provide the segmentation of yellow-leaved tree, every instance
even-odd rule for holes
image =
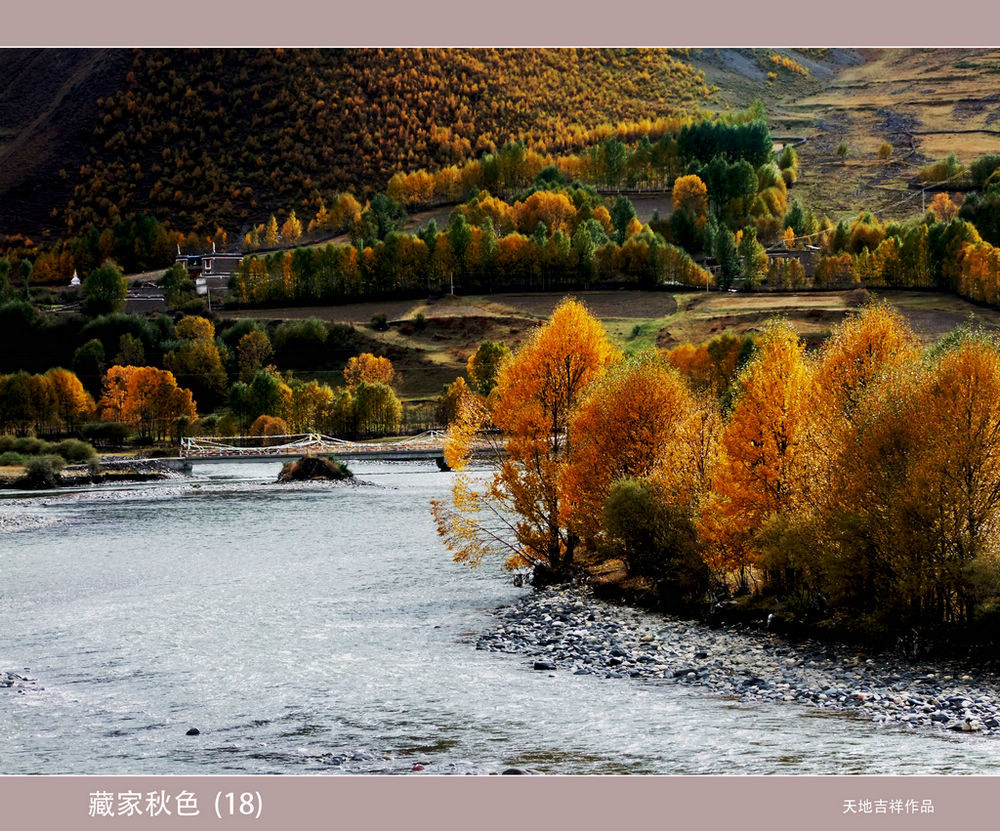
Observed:
[[[344,370],[344,375],[347,388],[353,390],[361,383],[380,383],[388,386],[392,384],[396,375],[390,359],[383,357],[377,357],[370,353],[361,353],[360,355],[350,358]]]
[[[301,221],[297,218],[294,210],[292,210],[288,217],[282,225],[281,230],[282,239],[286,242],[291,243],[297,242],[302,237],[302,226]]]
[[[884,376],[857,409],[857,439],[846,444],[833,482],[840,543],[833,564],[831,599],[856,614],[903,632],[917,626],[968,622],[977,604],[995,594],[1000,572],[1000,344],[981,333],[964,331],[928,359],[910,361]]]
[[[694,463],[696,429],[700,421],[696,402],[679,373],[655,355],[645,354],[618,363],[592,385],[573,414],[570,427],[574,440],[572,458],[563,468],[561,509],[563,522],[591,548],[602,530],[602,514],[609,492],[616,481],[623,478],[640,479],[654,477],[661,480],[674,505],[690,510],[696,499],[698,466]]]
[[[571,461],[574,444],[570,415],[587,388],[619,357],[600,323],[575,299],[561,301],[547,322],[502,365],[496,386],[488,401],[471,395],[462,400],[458,418],[449,431],[445,458],[453,468],[461,471],[472,456],[473,441],[484,427],[492,424],[501,434],[506,455],[497,455],[492,476],[481,488],[468,474],[456,477],[452,505],[437,500],[432,507],[439,531],[457,560],[477,565],[488,552],[506,552],[508,567],[535,566],[536,573],[565,574],[572,564],[578,538],[563,522],[561,481],[564,468]]]
[[[820,353],[816,374],[817,407],[822,411],[821,416],[829,425],[829,435],[832,439],[846,429],[850,431],[858,405],[880,376],[917,359],[919,352],[919,343],[899,312],[884,303],[865,305],[858,314],[848,319],[837,328]]]
[[[861,419],[870,399],[886,377],[906,370],[919,360],[919,344],[900,314],[884,303],[867,305],[837,328],[815,359],[798,448],[806,462],[798,468],[802,485],[795,500],[771,512],[759,526],[754,539],[755,556],[770,589],[795,595],[802,611],[826,608],[833,596],[842,596],[865,569],[856,567],[865,557],[852,549],[857,519],[843,501],[850,489],[842,477],[857,468],[857,462],[848,460],[868,430]]]
[[[794,510],[807,500],[813,483],[815,458],[810,454],[810,432],[818,427],[810,421],[812,370],[805,357],[803,345],[792,325],[780,320],[769,322],[761,335],[755,357],[744,367],[738,380],[739,392],[720,436],[719,453],[712,479],[713,491],[701,513],[699,530],[706,547],[705,554],[709,566],[721,577],[735,574],[740,585],[748,584],[753,566],[757,564],[759,551],[755,537],[771,518]]]
[[[197,417],[195,403],[189,390],[178,386],[172,372],[153,367],[113,366],[105,373],[103,394],[98,404],[103,421],[120,421],[131,425],[143,438],[162,438],[166,436],[177,419],[183,416],[192,419]]]
[[[63,368],[54,368],[47,371],[45,375],[49,382],[55,405],[55,413],[60,422],[70,431],[75,430],[78,425],[94,412],[96,406],[93,398],[85,389],[76,374]]]
[[[672,192],[672,199],[675,209],[688,211],[693,214],[700,215],[705,214],[708,209],[708,200],[707,187],[699,176],[692,174],[678,177],[675,181]]]

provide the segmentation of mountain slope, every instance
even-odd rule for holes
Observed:
[[[383,187],[394,171],[441,167],[483,153],[515,137],[546,151],[582,144],[582,131],[602,124],[692,112],[710,101],[713,92],[694,68],[672,52],[661,50],[267,50],[149,50],[69,53],[64,50],[0,54],[1,102],[13,115],[3,148],[16,172],[0,184],[0,202],[19,206],[0,218],[0,231],[37,231],[53,223],[52,208],[67,208],[60,216],[72,232],[106,226],[119,217],[146,210],[182,229],[212,230],[219,224],[231,232],[272,212],[309,206],[349,188],[363,197]],[[76,112],[66,112],[67,101],[78,102]]]
[[[131,59],[130,53],[122,50],[83,49],[20,49],[0,51],[0,229],[0,234],[26,232],[35,235],[47,228],[58,234],[63,231],[62,221],[51,218],[51,209],[63,207],[71,196],[73,187],[70,176],[60,177],[59,170],[77,171],[86,159],[99,111],[98,100],[119,89]]]

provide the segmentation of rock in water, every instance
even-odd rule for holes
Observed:
[[[341,462],[332,460],[319,456],[303,456],[296,460],[285,464],[282,468],[277,481],[281,483],[322,479],[336,481],[353,479],[353,473]]]

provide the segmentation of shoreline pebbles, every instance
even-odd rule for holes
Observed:
[[[260,492],[276,494],[296,490],[383,488],[380,484],[357,478],[342,481],[322,480],[308,480],[299,482],[279,483],[272,480],[212,481],[178,474],[164,477],[170,481],[160,481],[151,486],[141,481],[101,483],[73,489],[39,490],[28,495],[0,498],[0,534],[32,531],[66,521],[63,515],[45,513],[46,509],[134,500],[170,500],[178,498],[228,493]]]
[[[832,710],[853,711],[878,723],[1000,736],[1000,675],[968,671],[943,662],[907,662],[888,656],[868,656],[848,647],[814,641],[790,642],[775,634],[734,625],[713,628],[696,621],[689,621],[595,599],[586,588],[562,585],[535,590],[514,603],[494,611],[496,626],[479,637],[476,649],[524,655],[535,670],[568,672],[608,678],[656,679],[705,688],[720,695],[748,702],[785,702]]]

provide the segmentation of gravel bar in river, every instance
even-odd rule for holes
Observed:
[[[856,711],[876,722],[986,734],[1000,734],[1000,676],[978,672],[974,675],[944,662],[908,662],[890,657],[863,655],[846,647],[810,641],[791,642],[773,633],[732,625],[717,628],[595,599],[584,587],[560,586],[536,590],[496,612],[496,627],[478,637],[477,649],[525,655],[535,670],[593,674],[608,678],[663,679],[681,684],[706,687],[719,694],[747,701],[780,701],[815,707]]]

